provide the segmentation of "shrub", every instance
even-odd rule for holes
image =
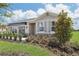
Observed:
[[[17,34],[15,33],[13,33],[14,40],[15,42],[17,38]]]
[[[5,32],[2,32],[2,38],[3,40],[5,36]]]
[[[65,13],[62,9],[62,12],[60,12],[57,18],[57,20],[55,30],[55,34],[60,43],[60,45],[64,45],[64,43],[65,43],[70,40],[70,39],[72,35],[71,33],[72,31],[71,22],[72,24],[71,20],[70,16],[69,18],[66,11]]]
[[[55,37],[51,37],[53,38],[49,39],[49,44],[48,45],[52,47],[58,47],[59,46],[59,42],[57,38]]]
[[[22,38],[22,34],[17,34],[18,38],[19,36],[19,41],[23,41],[21,40]]]
[[[41,46],[45,47],[52,46],[50,47],[55,47],[59,46],[59,42],[56,37],[45,35],[30,35],[26,41],[31,43],[38,44]]]
[[[2,33],[0,31],[0,39],[2,37]]]

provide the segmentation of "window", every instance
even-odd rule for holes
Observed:
[[[40,27],[40,31],[44,31],[44,27]]]
[[[19,29],[19,33],[21,34],[25,34],[25,26],[20,26]]]
[[[55,31],[55,22],[53,21],[52,20],[51,31]]]
[[[41,22],[39,24],[39,31],[44,31],[44,24],[45,23]]]
[[[12,29],[12,27],[8,27],[11,29]]]
[[[55,26],[55,22],[53,20],[52,22],[52,26]]]
[[[52,27],[52,31],[55,31],[55,27]]]
[[[17,29],[12,29],[12,33],[17,33]]]
[[[27,22],[25,22],[25,25],[27,25]]]

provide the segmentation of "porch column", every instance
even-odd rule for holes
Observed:
[[[19,34],[19,28],[17,26],[17,34]]]
[[[26,25],[24,25],[25,33],[26,35]]]
[[[51,30],[51,28],[50,25],[51,27],[50,23],[52,22],[48,21],[48,34],[50,34]]]
[[[35,34],[38,34],[39,30],[38,31],[39,27],[38,24],[39,26],[39,22],[36,22],[36,23],[35,27],[36,25],[35,30]]]

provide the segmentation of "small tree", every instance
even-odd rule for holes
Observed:
[[[62,45],[68,41],[69,41],[72,35],[71,36],[72,29],[71,24],[72,24],[70,16],[69,18],[67,12],[63,12],[65,11],[63,9],[62,12],[60,12],[57,18],[56,26],[55,31],[56,36],[59,41],[60,45]]]

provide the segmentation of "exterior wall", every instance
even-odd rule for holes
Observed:
[[[52,34],[56,32],[52,31],[51,30],[52,24],[51,26],[52,21],[55,21],[56,23],[56,19],[49,16],[47,17],[41,18],[36,21],[36,34]],[[39,29],[39,25],[37,24],[41,22],[43,22],[45,24],[46,22],[45,29],[44,31],[38,31]]]
[[[26,34],[30,34],[30,29],[31,29],[29,24],[32,23],[30,24],[35,23],[35,34],[51,34],[55,33],[55,32],[51,30],[52,25],[52,21],[56,22],[56,16],[53,14],[51,14],[47,15],[49,14],[45,14],[37,18],[27,21],[27,25],[23,25],[23,23],[21,24],[19,23],[18,25],[16,22],[16,25],[14,24],[8,27],[16,28],[17,30],[17,34],[19,31],[19,27],[21,26],[25,26],[25,32]],[[44,31],[39,31],[39,25],[37,24],[41,23],[42,21],[44,23],[44,27],[45,27]]]
[[[11,31],[15,29],[17,30],[17,33],[19,33],[19,27],[23,27],[24,25],[25,29],[25,33],[28,34],[29,32],[29,27],[27,22],[27,25],[20,24],[18,25],[19,24],[15,25],[7,26],[9,27],[9,31],[10,29]]]

